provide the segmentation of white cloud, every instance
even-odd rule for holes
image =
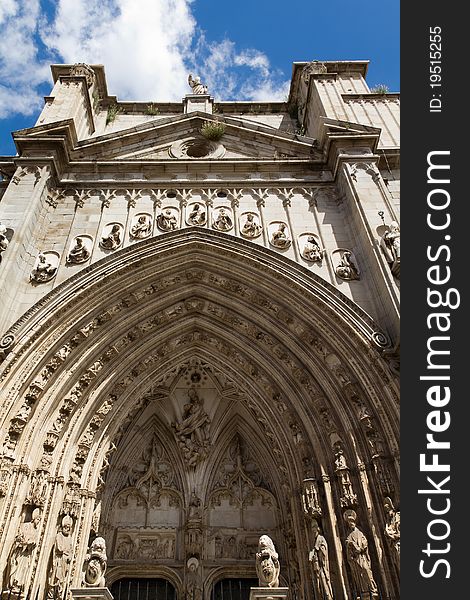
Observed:
[[[106,72],[109,92],[122,100],[177,101],[188,92],[187,76],[190,71],[201,76],[203,83],[209,84],[209,91],[219,99],[270,100],[281,100],[287,95],[283,74],[272,70],[268,57],[257,49],[249,48],[238,49],[232,40],[208,41],[198,27],[191,10],[192,0],[59,0],[54,14],[47,13],[40,0],[1,0],[0,19],[0,118],[14,113],[31,114],[38,111],[41,103],[38,85],[50,81],[49,63],[53,62],[103,64]]]
[[[0,13],[0,119],[15,113],[27,115],[38,112],[41,105],[41,97],[37,89],[40,84],[49,79],[49,69],[46,60],[38,58],[38,48],[35,38],[40,11],[40,0],[2,0]]]

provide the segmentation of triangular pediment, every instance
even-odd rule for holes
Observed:
[[[140,125],[80,141],[71,152],[71,159],[76,160],[87,160],[96,158],[102,160],[153,160],[209,158],[214,159],[284,159],[292,158],[311,159],[315,151],[315,140],[304,136],[300,136],[240,117],[215,116],[204,113],[195,112],[171,117],[159,117]],[[220,140],[207,140],[201,133],[202,126],[207,122],[223,124],[224,132]]]

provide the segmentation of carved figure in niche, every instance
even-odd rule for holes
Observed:
[[[393,274],[399,274],[400,258],[400,229],[398,224],[396,221],[392,221],[383,235],[380,242],[380,245],[383,251],[387,261],[390,265]]]
[[[266,535],[262,535],[259,539],[258,550],[256,554],[256,570],[259,581],[259,587],[266,587],[275,588],[279,587],[280,564],[278,559],[278,555],[275,549],[274,544],[270,537]]]
[[[68,575],[73,552],[71,531],[73,522],[69,515],[63,517],[61,524],[61,530],[57,533],[52,553],[52,563],[48,581],[49,587],[47,598],[51,599],[63,597],[64,585]]]
[[[101,238],[100,245],[103,248],[109,250],[114,250],[118,248],[121,244],[121,226],[116,223],[112,225],[111,229],[107,235],[105,235]]]
[[[130,232],[131,236],[138,239],[142,239],[148,237],[151,232],[151,220],[148,215],[140,215],[137,220],[137,221],[131,228]]]
[[[6,235],[7,231],[7,229],[5,225],[3,225],[0,221],[0,253],[6,250],[9,244],[9,242]]]
[[[356,503],[357,497],[353,490],[353,488],[349,473],[349,469],[346,460],[341,442],[337,442],[334,444],[335,456],[335,471],[339,478],[340,482],[342,496],[341,497],[341,502],[342,506],[352,505]]]
[[[326,600],[333,600],[333,594],[330,577],[328,553],[328,546],[326,540],[321,534],[317,519],[312,519],[312,530],[314,538],[314,544],[312,549],[309,554],[309,560],[312,565],[315,594],[315,598]]]
[[[210,442],[208,429],[210,422],[209,418],[203,407],[203,402],[199,397],[195,389],[191,387],[188,391],[189,402],[184,405],[182,419],[181,423],[172,423],[179,444],[183,452],[184,457],[190,466],[195,466],[200,460],[204,459],[207,455]]]
[[[280,223],[277,230],[273,232],[271,237],[270,242],[273,246],[280,248],[288,248],[292,242],[288,237],[286,231],[287,227],[285,223]]]
[[[314,235],[309,235],[305,244],[302,250],[302,257],[309,261],[314,262],[321,262],[323,257],[323,253],[317,240]]]
[[[186,596],[186,600],[202,600],[202,587],[198,571],[199,571],[199,561],[195,556],[188,558],[187,565],[187,573]]]
[[[359,272],[357,267],[352,259],[352,254],[348,249],[342,252],[340,261],[338,265],[335,270],[337,276],[345,280],[359,280]]]
[[[214,228],[220,231],[229,231],[233,226],[232,220],[230,216],[227,212],[225,208],[220,208],[218,215],[216,219],[213,224]]]
[[[98,536],[92,543],[88,553],[85,558],[85,568],[84,583],[86,587],[105,587],[105,578],[104,576],[107,566],[106,544],[104,538]]]
[[[32,513],[32,520],[21,524],[18,532],[15,538],[9,561],[9,588],[11,592],[19,595],[23,595],[25,587],[29,583],[28,574],[33,551],[37,544],[39,531],[39,524],[41,517],[41,511],[37,507]]]
[[[192,208],[191,212],[189,213],[188,220],[188,224],[195,225],[204,225],[206,222],[206,214],[204,209],[197,203],[195,203]]]
[[[400,566],[400,512],[395,510],[392,500],[388,496],[384,500],[384,507],[386,515],[385,534],[392,550],[393,559],[399,570]]]
[[[353,578],[355,597],[360,598],[362,592],[370,592],[373,598],[378,596],[377,586],[373,577],[368,547],[368,542],[365,536],[356,526],[357,516],[355,510],[346,510],[344,514],[344,518],[348,525],[350,531],[345,541],[347,558]]]
[[[192,74],[189,74],[188,79],[188,83],[192,91],[192,94],[207,94],[208,92],[208,88],[206,85],[202,84],[199,76],[192,77]]]
[[[52,279],[55,275],[57,271],[57,266],[54,266],[48,259],[45,254],[39,253],[37,258],[36,263],[30,275],[30,280],[39,283],[43,283],[48,281]]]
[[[262,229],[260,225],[255,221],[255,213],[246,213],[246,220],[242,227],[241,232],[243,236],[251,238],[255,238],[261,235]]]
[[[85,244],[84,238],[80,236],[76,237],[72,247],[69,252],[66,260],[68,263],[77,264],[84,262],[90,258],[90,252]]]
[[[201,500],[197,495],[195,491],[193,491],[190,498],[188,516],[188,524],[195,521],[198,522],[202,519]]]
[[[161,213],[157,217],[157,225],[160,230],[165,231],[171,231],[177,229],[177,220],[170,209],[167,209]]]

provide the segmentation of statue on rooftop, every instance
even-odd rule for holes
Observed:
[[[188,83],[192,90],[192,94],[207,94],[208,92],[208,88],[206,85],[202,84],[199,76],[196,76],[193,78],[192,74],[189,74],[188,79]]]

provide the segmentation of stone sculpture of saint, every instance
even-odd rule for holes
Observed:
[[[121,244],[121,228],[119,224],[114,224],[112,227],[110,232],[105,236],[103,236],[100,242],[100,246],[105,249],[110,250],[114,250],[118,248]]]
[[[105,579],[104,575],[106,571],[107,565],[106,544],[104,538],[98,536],[92,543],[90,548],[85,558],[85,566],[84,583],[86,587],[105,587]]]
[[[279,587],[280,564],[279,562],[278,555],[275,549],[274,544],[270,537],[266,535],[262,535],[259,539],[258,550],[256,554],[256,570],[259,581],[259,587],[275,588]]]
[[[182,419],[181,423],[173,423],[173,427],[179,444],[186,460],[190,466],[194,466],[198,461],[204,458],[207,454],[210,442],[208,429],[210,422],[209,418],[203,407],[203,402],[199,397],[195,389],[191,387],[188,391],[189,402],[184,405]]]
[[[325,538],[321,534],[318,523],[314,518],[312,521],[312,529],[314,537],[314,544],[312,549],[309,554],[309,560],[312,566],[315,592],[315,598],[323,600],[333,600],[333,595],[330,576],[328,553],[328,546]]]
[[[39,531],[39,525],[41,517],[41,511],[37,507],[32,514],[32,520],[21,524],[18,532],[15,538],[9,561],[9,588],[11,592],[18,595],[23,594],[29,582],[28,574],[33,551],[37,544]]]
[[[279,248],[286,248],[290,246],[291,240],[287,236],[286,232],[286,228],[287,228],[285,223],[280,223],[278,229],[274,231],[271,237],[271,244]]]
[[[373,577],[368,547],[368,542],[365,536],[356,526],[357,515],[354,510],[349,509],[345,511],[344,518],[347,523],[350,530],[345,542],[347,559],[350,566],[353,579],[355,597],[360,598],[362,593],[369,592],[373,598],[378,597],[378,593],[377,586]]]
[[[130,232],[132,237],[136,238],[141,239],[145,238],[149,236],[151,232],[151,221],[147,215],[140,215],[137,221],[131,228]]]
[[[30,275],[30,279],[35,282],[40,283],[46,282],[53,278],[57,271],[57,267],[53,266],[52,264],[43,253],[39,253],[36,264]]]
[[[76,237],[74,244],[69,253],[67,257],[67,262],[75,264],[81,263],[86,261],[90,256],[90,252],[85,245],[84,239],[81,237]]]
[[[157,216],[157,225],[160,230],[165,231],[171,231],[177,229],[177,219],[172,213],[170,209],[167,209]]]
[[[220,208],[217,218],[214,222],[213,227],[220,231],[228,231],[232,228],[233,224],[232,225],[232,220],[224,208]]]
[[[192,225],[204,225],[206,221],[206,217],[205,212],[197,202],[193,207],[188,217],[188,222]]]
[[[302,256],[307,260],[313,262],[321,262],[323,257],[323,253],[318,243],[317,239],[313,236],[308,236],[306,242],[302,251]]]
[[[202,84],[199,76],[192,77],[192,74],[189,74],[188,79],[188,83],[191,88],[192,92],[192,94],[206,94],[208,93],[208,89],[206,85]]]
[[[335,269],[337,275],[341,278],[347,280],[355,280],[359,279],[359,272],[355,264],[352,259],[352,255],[350,251],[344,251],[341,258],[339,265]]]
[[[241,234],[247,237],[252,238],[258,237],[261,233],[261,227],[256,223],[254,219],[255,215],[254,213],[247,213],[246,217],[246,221],[242,227]]]
[[[395,510],[392,500],[388,497],[384,499],[384,507],[386,515],[385,534],[391,548],[394,561],[399,570],[400,567],[400,512]]]
[[[61,525],[61,530],[57,533],[53,549],[51,569],[49,573],[49,587],[47,599],[62,598],[63,594],[64,585],[68,575],[73,552],[73,545],[71,533],[73,521],[70,516],[66,515],[62,520]]]

